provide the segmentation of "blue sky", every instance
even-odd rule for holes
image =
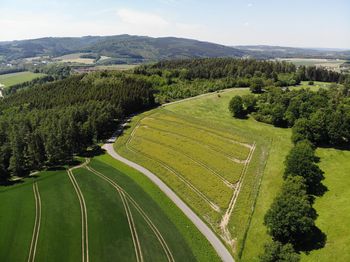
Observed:
[[[166,36],[173,36],[191,38],[219,43],[227,45],[254,44],[262,44],[307,47],[315,47],[350,48],[350,0],[335,0],[331,1],[319,0],[230,0],[204,0],[200,1],[190,0],[150,0],[146,1],[136,0],[123,1],[113,0],[0,0],[0,41],[19,39],[25,39],[49,36],[69,36],[126,34],[145,35],[157,37]]]

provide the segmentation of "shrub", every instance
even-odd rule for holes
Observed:
[[[292,245],[290,244],[283,245],[283,244],[277,241],[273,241],[264,245],[264,254],[259,257],[261,262],[296,262],[300,261],[300,254],[296,253]]]
[[[245,114],[245,112],[243,108],[243,102],[242,97],[238,96],[234,96],[231,100],[229,104],[229,109],[235,118],[236,117],[243,117]]]

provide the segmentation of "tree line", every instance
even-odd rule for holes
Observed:
[[[343,82],[344,78],[342,74],[317,67],[296,67],[294,64],[283,61],[269,61],[249,59],[217,58],[209,58],[205,59],[186,59],[180,60],[164,61],[151,65],[143,65],[134,69],[134,73],[139,75],[148,76],[155,85],[157,92],[156,97],[159,102],[167,102],[203,93],[221,90],[226,88],[243,87],[249,87],[255,93],[262,93],[265,88],[272,86],[281,87],[298,85],[302,81],[316,81]]]
[[[315,154],[315,148],[307,139],[296,143],[287,156],[285,162],[285,169],[283,177],[284,181],[280,192],[275,198],[264,218],[264,223],[268,230],[269,235],[272,237],[272,241],[266,244],[264,252],[260,257],[260,261],[264,262],[285,261],[291,262],[300,260],[300,252],[321,248],[325,245],[326,238],[325,234],[318,229],[315,224],[317,213],[313,206],[315,196],[320,196],[324,193],[325,189],[321,182],[324,179],[323,172],[317,165],[318,159]]]
[[[292,90],[273,87],[267,88],[265,92],[257,96],[251,94],[243,96],[235,96],[230,100],[229,109],[233,116],[239,118],[245,118],[249,113],[257,120],[280,127],[292,127],[292,141],[294,146],[290,151],[285,160],[284,182],[281,190],[274,200],[270,208],[265,215],[264,222],[273,241],[266,244],[264,253],[259,257],[262,262],[283,261],[300,261],[300,251],[310,251],[324,246],[326,237],[315,225],[317,214],[312,205],[316,196],[322,196],[326,189],[322,184],[323,172],[317,165],[319,160],[315,153],[316,146],[348,147],[350,140],[350,81],[345,81],[344,85],[332,85],[328,88],[314,91],[308,89]]]
[[[61,165],[71,161],[74,155],[82,152],[108,136],[115,130],[117,122],[125,115],[154,106],[154,99],[152,85],[142,77],[110,72],[102,72],[85,75],[72,76],[63,80],[23,90],[1,100],[0,106],[0,181],[5,182],[12,176],[24,176],[34,170],[38,170],[52,166]]]

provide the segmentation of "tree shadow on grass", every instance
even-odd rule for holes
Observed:
[[[337,145],[331,145],[327,144],[319,145],[320,148],[329,149],[333,149],[346,151],[350,151],[350,145],[348,142],[347,144]]]
[[[307,254],[313,250],[321,249],[325,246],[327,238],[326,234],[321,231],[318,227],[314,226],[310,233],[302,240],[295,245],[295,250],[304,252]]]
[[[105,152],[105,150],[99,146],[96,145],[89,149],[79,154],[80,156],[90,158],[94,158],[92,157],[103,155]]]
[[[46,169],[48,171],[58,171],[67,170],[62,166],[56,165],[58,166],[51,166]]]
[[[24,181],[20,179],[16,180],[12,181],[14,180],[2,181],[0,181],[0,186],[11,186],[19,184],[22,184]]]

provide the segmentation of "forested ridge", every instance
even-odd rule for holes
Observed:
[[[134,70],[135,74],[148,76],[156,86],[157,92],[156,98],[160,102],[167,102],[192,96],[198,95],[203,93],[216,91],[228,88],[241,87],[250,87],[253,92],[260,93],[266,87],[274,86],[281,87],[298,85],[302,81],[345,82],[344,75],[318,67],[306,67],[302,66],[297,68],[294,64],[281,61],[271,61],[248,59],[215,58],[205,59],[193,59],[162,61],[152,65],[144,65],[139,67]]]
[[[10,175],[23,176],[34,170],[61,164],[71,160],[74,154],[80,153],[88,147],[105,138],[115,129],[117,121],[127,114],[154,106],[153,90],[150,83],[141,77],[108,72],[73,76],[64,80],[35,87],[19,92],[2,100],[0,104],[0,177],[2,181],[7,180]]]
[[[115,129],[117,121],[125,115],[149,108],[157,104],[232,87],[248,87],[255,93],[266,92],[256,101],[254,97],[245,97],[242,101],[248,104],[247,109],[254,111],[258,120],[283,125],[300,125],[299,115],[285,117],[289,104],[293,105],[294,92],[282,91],[281,86],[297,85],[303,80],[316,80],[340,82],[344,81],[343,75],[323,69],[315,68],[295,67],[292,63],[246,59],[214,58],[210,59],[201,59],[165,61],[150,65],[139,66],[132,72],[99,72],[68,76],[65,68],[50,68],[59,74],[49,83],[35,82],[31,85],[25,85],[0,101],[0,177],[3,182],[13,176],[24,176],[32,171],[56,165],[61,165],[73,159],[74,154],[78,154],[105,138]],[[319,93],[319,104],[325,105],[324,99],[331,95]],[[272,116],[276,112],[282,114],[281,119]],[[302,97],[303,92],[308,97],[307,91],[302,91],[295,96]],[[342,115],[341,107],[332,110]],[[283,104],[282,113],[276,110]],[[278,101],[276,109],[273,101]]]

